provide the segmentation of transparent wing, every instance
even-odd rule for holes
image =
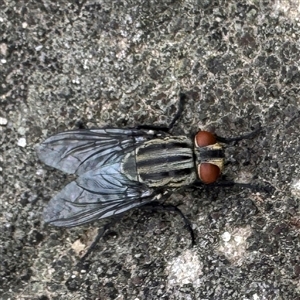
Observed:
[[[44,220],[52,225],[69,227],[83,224],[95,220],[110,217],[121,213],[130,209],[144,204],[154,199],[157,194],[157,192],[143,184],[129,179],[121,170],[121,162],[125,154],[134,149],[146,140],[152,138],[155,132],[151,131],[134,129],[92,129],[90,130],[78,130],[63,132],[46,139],[42,144],[37,147],[37,154],[40,160],[50,166],[70,174],[77,174],[79,177],[64,188],[55,196],[51,199],[44,212]]]
[[[153,200],[158,193],[145,185],[130,180],[120,172],[120,163],[105,166],[98,169],[87,172],[69,184],[56,195],[50,201],[44,212],[44,221],[55,226],[60,226],[69,227],[81,225],[92,221],[109,217],[122,213],[133,208],[144,204]]]
[[[112,162],[119,162],[127,152],[132,150],[139,144],[152,137],[154,133],[150,131],[134,129],[118,129],[100,129],[76,130],[63,132],[50,137],[37,147],[36,150],[39,159],[47,165],[55,168],[69,174],[75,174],[80,175],[90,170],[96,169]]]

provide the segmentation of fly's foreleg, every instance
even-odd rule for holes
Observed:
[[[189,221],[178,207],[173,205],[166,205],[159,202],[153,201],[142,206],[141,209],[148,209],[158,211],[164,211],[173,212],[179,215],[180,215],[184,222],[186,227],[190,234],[191,235],[192,245],[193,247],[195,244],[195,237],[194,232],[192,228],[191,222]]]
[[[260,124],[259,124],[258,128],[247,134],[235,137],[226,138],[215,135],[218,142],[224,143],[228,143],[240,141],[241,140],[254,138],[255,136],[261,132],[262,128]]]
[[[186,98],[187,98],[185,94],[181,93],[180,93],[179,97],[180,97],[178,104],[178,108],[176,113],[168,127],[169,129],[169,131],[173,128],[175,124],[181,116],[184,109],[184,105]]]
[[[137,126],[137,129],[141,129],[152,130],[168,132],[173,128],[175,124],[181,116],[184,109],[184,103],[186,99],[187,98],[185,94],[181,93],[179,96],[178,108],[176,113],[171,122],[168,126],[164,126],[146,125],[141,125]]]
[[[201,182],[195,182],[192,186],[192,187],[197,188],[202,188],[209,187],[207,188],[214,187],[231,187],[246,188],[256,192],[260,192],[271,193],[274,191],[274,187],[270,185],[259,185],[244,183],[235,182],[231,181],[224,180],[220,180],[220,181],[209,184],[204,184]]]

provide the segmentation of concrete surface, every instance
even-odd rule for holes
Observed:
[[[298,0],[236,0],[96,1],[0,1],[0,169],[1,273],[0,290],[1,299],[134,299],[293,300],[300,299],[300,215],[299,211],[300,181],[299,158],[300,141],[299,137],[300,119],[293,119],[299,112],[300,9]],[[168,202],[175,204],[182,203],[181,208],[193,224],[198,244],[191,249],[189,236],[180,218],[169,213],[136,210],[128,213],[100,242],[82,271],[75,266],[86,247],[93,239],[100,224],[96,222],[84,227],[65,229],[46,226],[43,222],[42,211],[51,197],[73,178],[47,167],[37,160],[34,149],[35,145],[54,133],[73,128],[80,120],[89,127],[113,126],[128,127],[138,124],[167,125],[176,111],[180,90],[189,95],[184,114],[174,129],[173,134],[192,134],[200,127],[213,127],[220,136],[232,136],[251,131],[259,121],[264,127],[259,136],[227,148],[226,177],[236,181],[273,185],[274,192],[267,194],[244,189],[208,188],[196,191],[182,190],[173,193]]]

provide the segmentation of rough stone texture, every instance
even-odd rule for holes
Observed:
[[[183,0],[117,1],[113,0],[91,1],[3,1],[0,5],[0,178],[1,266],[0,299],[183,299],[244,300],[249,299],[300,300],[300,246],[299,179],[300,119],[292,119],[299,115],[300,10],[298,0]],[[81,228],[65,229],[45,226],[42,219],[42,210],[48,200],[71,179],[61,173],[46,167],[37,161],[33,147],[51,134],[75,127],[79,120],[89,127],[111,125],[122,127],[144,124],[167,125],[176,110],[180,90],[189,96],[183,115],[172,133],[191,134],[201,127],[214,127],[219,135],[232,136],[249,131],[259,122],[265,127],[258,137],[227,148],[226,176],[230,179],[272,184],[276,190],[270,194],[238,189],[208,188],[197,191],[180,190],[167,201],[174,204],[183,203],[181,207],[196,229],[197,245],[191,249],[189,237],[179,217],[172,214],[137,210],[130,212],[105,236],[80,272],[75,268],[81,249],[93,239],[98,222]]]

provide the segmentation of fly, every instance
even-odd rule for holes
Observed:
[[[142,126],[132,129],[109,128],[72,130],[60,133],[50,137],[37,147],[37,154],[40,160],[47,165],[69,174],[76,174],[78,178],[70,183],[51,199],[44,212],[44,221],[54,226],[71,227],[85,224],[89,222],[101,219],[114,217],[134,208],[140,207],[169,210],[179,213],[183,218],[191,234],[193,244],[195,239],[191,224],[176,206],[162,204],[161,199],[169,192],[181,187],[188,186],[198,187],[204,184],[214,184],[221,175],[224,164],[224,149],[221,143],[227,143],[253,137],[260,129],[254,131],[249,134],[234,138],[223,138],[207,131],[200,131],[192,138],[184,136],[174,136],[170,134],[170,130],[182,113],[185,96],[180,95],[179,108],[169,127]],[[236,183],[226,182],[220,185],[231,186]],[[97,241],[107,228],[106,226],[99,234]],[[246,184],[238,184],[247,187],[252,187]]]

